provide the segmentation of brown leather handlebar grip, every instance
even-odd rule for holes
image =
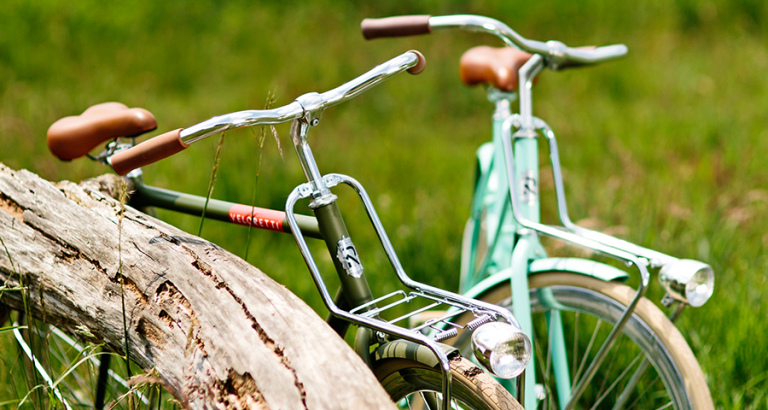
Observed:
[[[127,150],[119,152],[110,158],[110,163],[115,172],[122,176],[135,169],[143,166],[148,165],[175,154],[185,149],[189,146],[182,141],[180,135],[181,129],[177,129],[148,140],[141,143]]]
[[[367,40],[384,37],[396,37],[428,34],[432,32],[429,22],[430,15],[411,15],[407,16],[400,16],[377,19],[364,19],[361,23],[361,31]]]
[[[95,105],[89,108],[79,116],[70,116],[61,119],[52,124],[47,133],[47,144],[51,152],[57,157],[63,160],[71,160],[84,156],[101,143],[115,138],[140,134],[154,129],[158,126],[153,115],[145,109],[139,108],[130,108],[120,103],[112,102]]]

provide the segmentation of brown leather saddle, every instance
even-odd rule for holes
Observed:
[[[460,75],[461,81],[468,85],[487,84],[504,91],[513,91],[517,89],[519,84],[518,70],[533,56],[523,51],[510,47],[497,48],[485,46],[479,46],[470,49],[464,53],[460,61]]]
[[[91,106],[78,116],[71,116],[60,119],[49,127],[47,135],[47,142],[49,149],[54,155],[63,160],[70,160],[84,156],[102,142],[121,137],[132,137],[156,129],[157,125],[155,118],[150,112],[141,108],[129,108],[124,104],[116,102],[109,102]]]

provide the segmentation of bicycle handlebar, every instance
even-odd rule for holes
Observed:
[[[136,168],[151,164],[184,150],[191,144],[213,135],[232,129],[261,125],[271,125],[304,118],[308,112],[321,112],[325,109],[351,99],[395,75],[405,71],[418,75],[424,69],[426,62],[422,54],[413,49],[380,65],[362,75],[338,87],[321,94],[309,93],[282,107],[268,110],[248,110],[218,116],[184,129],[179,129],[148,140],[129,149],[120,151],[107,159],[118,175],[124,175]],[[310,107],[307,101],[313,102]]]
[[[530,53],[542,55],[545,59],[547,67],[553,70],[558,70],[571,67],[596,64],[618,58],[626,55],[628,50],[626,46],[622,44],[604,46],[591,49],[569,47],[558,41],[541,42],[524,38],[505,24],[497,20],[483,16],[469,15],[429,16],[419,15],[400,16],[377,19],[364,19],[361,24],[361,29],[366,39],[406,36],[430,33],[435,30],[446,29],[461,29],[474,32],[482,32],[494,35],[509,45]]]

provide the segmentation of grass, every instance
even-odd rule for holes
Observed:
[[[711,264],[717,273],[716,293],[706,306],[686,313],[679,324],[705,371],[717,406],[726,409],[768,408],[766,299],[768,178],[762,156],[768,151],[767,4],[759,0],[610,2],[600,1],[501,2],[497,1],[366,4],[328,1],[257,4],[245,1],[155,2],[36,1],[6,0],[0,11],[0,134],[4,143],[0,160],[13,168],[27,168],[50,180],[79,180],[108,171],[83,159],[63,164],[47,153],[43,139],[48,126],[61,116],[78,114],[92,104],[112,100],[149,109],[159,120],[159,132],[189,125],[225,112],[262,107],[269,92],[274,91],[278,107],[309,91],[325,91],[408,49],[419,49],[428,59],[427,69],[419,77],[399,76],[347,104],[330,109],[309,137],[321,171],[351,174],[366,186],[405,266],[414,277],[448,289],[457,287],[461,230],[469,209],[474,149],[489,138],[491,107],[481,90],[463,87],[457,80],[457,62],[466,47],[499,42],[487,36],[446,32],[414,38],[365,42],[357,29],[361,18],[410,13],[471,13],[499,18],[528,38],[561,40],[570,45],[624,43],[630,47],[628,58],[594,68],[543,74],[534,94],[534,111],[558,132],[571,214],[576,219],[590,219],[606,227],[620,227],[628,240],[680,257],[699,258]],[[247,241],[247,229],[207,221],[202,235],[242,256],[249,241],[248,259],[322,312],[322,304],[290,237],[256,233]],[[246,203],[252,201],[259,141],[249,130],[227,133],[213,197]],[[148,183],[205,195],[216,145],[214,137],[174,158],[144,169]],[[289,192],[304,177],[289,147],[286,125],[277,127],[286,154],[281,157],[272,138],[266,138],[256,194],[256,205],[281,209]],[[374,288],[384,291],[395,289],[384,259],[360,212],[346,214]],[[192,233],[197,232],[198,220],[162,212],[163,217]],[[659,299],[659,285],[653,281],[652,298]],[[545,218],[554,215],[552,204],[544,207]],[[350,194],[341,201],[353,205]]]

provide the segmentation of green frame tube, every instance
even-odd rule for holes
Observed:
[[[365,275],[361,272],[357,277],[350,273],[345,266],[345,262],[341,257],[343,244],[345,239],[351,244],[351,239],[337,204],[335,200],[329,203],[319,206],[313,209],[328,250],[331,255],[341,284],[341,288],[346,299],[347,305],[352,309],[372,301],[373,297]],[[362,266],[358,258],[357,263]]]
[[[132,178],[135,190],[130,196],[129,205],[139,208],[156,207],[196,216],[202,216],[204,208],[206,217],[217,220],[246,226],[250,226],[241,219],[240,222],[233,220],[236,214],[232,213],[232,209],[245,209],[246,214],[250,212],[255,214],[261,211],[267,211],[283,214],[282,218],[278,225],[270,224],[261,224],[256,220],[249,225],[254,228],[286,233],[292,233],[282,211],[271,210],[260,208],[213,199],[209,199],[206,207],[206,197],[192,195],[147,185],[139,178]],[[313,216],[295,215],[304,236],[319,239],[323,239],[317,221]],[[275,226],[282,227],[278,231]]]

